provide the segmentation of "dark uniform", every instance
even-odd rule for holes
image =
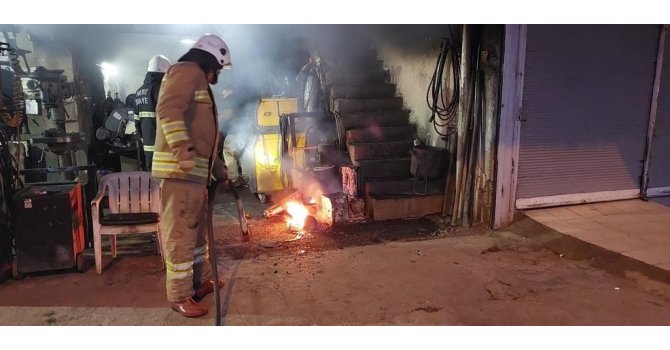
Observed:
[[[142,139],[145,158],[145,165],[146,171],[151,171],[154,149],[156,133],[156,107],[158,99],[161,81],[165,73],[152,72],[148,72],[145,77],[144,83],[137,91],[134,98],[136,118],[135,120],[137,133]]]

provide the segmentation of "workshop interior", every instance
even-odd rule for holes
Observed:
[[[242,242],[253,242],[255,225],[280,216],[286,221],[286,231],[296,233],[367,222],[414,218],[441,213],[452,224],[468,226],[491,221],[491,213],[495,122],[497,116],[502,26],[421,25],[411,26],[379,25],[127,25],[0,25],[0,197],[0,272],[18,278],[47,271],[85,271],[93,260],[96,227],[122,227],[151,222],[138,204],[154,195],[136,180],[149,175],[144,151],[154,146],[144,143],[135,126],[140,119],[132,98],[142,84],[150,57],[162,54],[174,63],[203,33],[214,33],[227,40],[234,64],[211,89],[220,114],[228,103],[222,100],[224,86],[232,87],[237,99],[237,160],[241,186],[230,186],[237,206]],[[244,192],[267,209],[249,228],[250,215],[239,195]],[[466,121],[475,132],[458,138],[457,109],[469,106]],[[469,91],[460,91],[466,78]],[[465,153],[454,156],[457,145]],[[129,196],[131,204],[121,203]],[[116,246],[116,233],[110,238]]]

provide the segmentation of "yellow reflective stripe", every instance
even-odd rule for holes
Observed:
[[[196,166],[192,169],[188,171],[184,171],[178,167],[178,160],[172,152],[154,152],[152,170],[157,172],[174,173],[189,175],[206,178],[209,176],[209,160],[202,157],[195,158]]]
[[[168,261],[166,261],[166,269],[172,271],[178,272],[179,271],[187,271],[191,269],[192,269],[194,263],[193,261],[189,261],[181,263],[172,263]]]
[[[209,259],[209,255],[207,252],[206,254],[197,256],[194,260],[194,264],[201,264],[205,262]]]
[[[153,157],[154,161],[159,161],[164,163],[168,163],[177,164],[178,160],[175,154],[171,152],[166,152],[158,151],[155,152]],[[200,168],[209,169],[209,158],[199,157],[199,156],[195,158],[196,166]]]
[[[147,145],[143,145],[143,147],[144,151],[149,152],[153,152],[155,150],[155,146]]]
[[[204,169],[199,167],[194,167],[193,169],[186,171],[180,169],[176,163],[164,163],[161,161],[157,161],[154,157],[152,168],[153,171],[171,173],[178,173],[206,178],[210,175],[208,169]]]
[[[166,134],[167,133],[179,130],[185,131],[186,129],[186,125],[184,121],[182,120],[178,120],[176,121],[170,121],[163,124],[162,123],[162,128]]]
[[[156,113],[154,112],[139,112],[139,117],[142,118],[154,118],[156,117]]]
[[[192,278],[193,271],[185,272],[175,272],[168,270],[166,274],[168,278],[173,279],[185,279]]]
[[[161,125],[166,140],[170,146],[174,146],[177,143],[183,141],[187,141],[190,139],[188,135],[186,126],[185,122],[181,120],[172,121],[162,124]]]
[[[209,246],[205,245],[194,249],[193,253],[195,257],[196,256],[201,255],[206,253],[208,249],[208,247]]]
[[[173,145],[181,141],[188,141],[189,137],[186,131],[177,131],[170,133],[166,133],[165,136],[166,141],[171,145]]]
[[[171,160],[175,160],[177,159],[175,154],[171,152],[167,152],[157,151],[154,154],[154,159]]]
[[[181,129],[177,129],[166,131],[163,132],[167,135],[170,135],[182,133],[187,134],[187,129],[185,128],[179,128]]]
[[[194,92],[194,100],[200,102],[210,102],[211,104],[211,99],[208,91],[206,90],[199,90]]]

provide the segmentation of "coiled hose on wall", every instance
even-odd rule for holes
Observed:
[[[2,111],[2,118],[7,125],[13,128],[18,128],[23,120],[24,116],[25,106],[23,88],[20,73],[24,71],[21,68],[19,58],[16,52],[16,49],[12,47],[9,43],[0,42],[0,51],[4,51],[8,52],[11,61],[11,65],[14,73],[14,88],[12,97],[12,101],[14,106],[14,111],[13,115],[6,111]]]
[[[19,137],[20,133],[19,128],[25,116],[25,103],[21,75],[23,72],[16,49],[6,42],[0,42],[0,52],[8,52],[13,70],[13,79],[14,87],[12,97],[12,101],[14,109],[13,114],[6,110],[0,111],[1,117],[8,127],[15,129],[16,136]],[[20,144],[16,149],[19,154],[15,155],[11,154],[9,146],[9,137],[3,132],[0,141],[0,172],[2,173],[3,187],[3,192],[6,202],[10,200],[12,195],[19,189],[23,187],[19,173],[20,169],[19,161],[21,149]]]
[[[426,100],[431,112],[430,120],[437,134],[443,137],[453,134],[456,130],[456,118],[460,96],[460,59],[457,46],[448,38],[443,38],[441,46],[434,72],[429,85],[426,96]],[[453,87],[451,91],[450,97],[447,101],[447,94],[445,90],[445,86],[449,81],[447,61],[451,64],[451,68]]]

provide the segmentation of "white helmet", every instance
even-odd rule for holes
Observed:
[[[148,65],[147,72],[166,73],[171,65],[171,63],[169,59],[163,55],[156,55],[151,58]]]
[[[196,42],[192,48],[200,49],[209,53],[215,57],[217,61],[224,69],[228,69],[232,66],[230,54],[227,44],[219,37],[213,34],[205,34]]]

